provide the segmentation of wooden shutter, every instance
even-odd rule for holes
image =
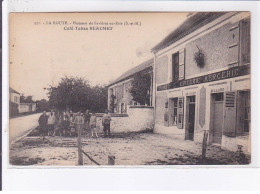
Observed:
[[[185,78],[185,49],[184,49],[180,51],[179,54],[179,80],[184,80]]]
[[[228,38],[229,44],[228,49],[229,47],[228,54],[228,64],[231,65],[238,65],[239,61],[239,25],[237,24],[233,26],[229,29]]]
[[[240,55],[241,53],[240,60],[240,65],[244,65],[245,64],[250,63],[250,18],[248,18],[241,21],[240,22],[240,38],[241,36],[240,42],[241,40],[240,47]]]
[[[177,119],[177,126],[179,129],[183,129],[183,119],[184,111],[183,113],[184,109],[184,97],[180,97],[178,98],[178,102],[177,106],[178,104]]]
[[[179,80],[179,54],[178,52],[174,54],[173,53],[172,60],[172,78],[173,82],[178,82]]]
[[[223,130],[223,134],[227,136],[235,136],[236,134],[236,92],[225,92],[224,101],[224,119]]]

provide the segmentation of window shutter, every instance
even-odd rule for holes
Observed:
[[[185,49],[181,49],[183,50],[179,51],[179,80],[183,80],[185,77]]]
[[[183,114],[184,108],[184,97],[179,97],[178,100],[178,105],[177,120],[177,126],[179,129],[183,129],[183,118],[184,112]]]
[[[244,65],[245,64],[250,63],[250,20],[248,17],[247,19],[240,21],[240,34],[241,40],[240,47],[241,56],[240,61],[240,65]]]
[[[224,121],[223,130],[223,134],[227,136],[231,136],[231,137],[236,135],[236,92],[225,92],[224,109]]]
[[[228,56],[228,64],[231,65],[238,65],[239,61],[239,26],[240,25],[236,24],[229,29],[228,38]]]

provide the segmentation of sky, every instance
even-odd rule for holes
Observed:
[[[47,92],[45,88],[57,85],[60,79],[65,76],[76,76],[89,80],[92,85],[103,84],[105,85],[126,71],[153,57],[151,49],[184,21],[187,17],[187,13],[15,13],[10,15],[10,27],[9,32],[10,44],[9,51],[10,55],[9,82],[12,88],[25,95],[32,95],[34,100],[38,100],[43,98],[47,99]],[[139,25],[91,25],[90,22],[106,23],[112,22],[123,23],[138,22]],[[113,27],[112,30],[89,30],[90,27]],[[87,30],[76,30],[76,27],[84,27],[89,29]],[[65,30],[64,27],[67,29],[73,28],[73,30]],[[86,25],[79,25],[80,22]],[[63,24],[65,20],[68,24]],[[72,23],[77,21],[77,24]]]

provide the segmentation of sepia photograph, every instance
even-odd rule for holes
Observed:
[[[69,166],[154,166],[199,165],[249,165],[251,161],[251,41],[251,13],[244,11],[234,11],[230,12],[111,12],[15,13],[9,13],[9,163],[10,167]]]

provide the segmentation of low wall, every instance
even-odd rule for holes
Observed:
[[[128,114],[111,114],[111,132],[116,132],[114,133],[121,132],[137,132],[142,131],[148,129],[153,129],[153,107],[137,106],[130,106],[128,109]],[[98,114],[97,121],[97,127],[100,133],[103,128],[102,125],[102,115],[104,114]]]

